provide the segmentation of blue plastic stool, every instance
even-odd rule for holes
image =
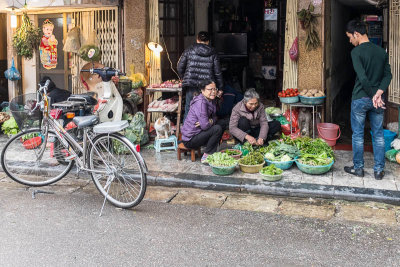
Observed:
[[[171,135],[169,138],[163,139],[155,139],[155,142],[154,147],[155,145],[156,152],[160,152],[162,150],[174,149],[176,152],[177,148],[177,139],[175,135]],[[169,146],[160,146],[163,144],[172,144]]]

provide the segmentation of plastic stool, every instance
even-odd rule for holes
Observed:
[[[176,151],[178,146],[177,143],[177,139],[175,135],[171,135],[169,138],[161,139],[155,139],[155,144],[154,144],[156,151],[156,152],[160,152],[162,150],[174,149]],[[160,146],[163,144],[172,144],[169,146]]]

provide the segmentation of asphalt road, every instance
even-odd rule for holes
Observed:
[[[34,200],[31,193],[20,188],[10,189],[0,188],[0,266],[211,266],[272,266],[397,266],[400,262],[400,229],[343,222],[334,223],[302,218],[295,218],[264,213],[216,209],[194,206],[176,205],[150,201],[144,201],[135,210],[119,210],[107,204],[103,216],[98,217],[102,201],[101,196],[94,191],[60,192],[53,194],[38,194]]]

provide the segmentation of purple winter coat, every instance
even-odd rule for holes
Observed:
[[[198,134],[202,131],[206,131],[215,124],[217,118],[216,115],[216,104],[212,101],[207,100],[202,94],[194,97],[191,102],[189,112],[185,120],[182,129],[181,127],[182,139],[184,141],[189,141],[194,136]],[[200,127],[195,127],[196,122],[200,122]],[[212,125],[209,121],[210,117],[213,121]]]

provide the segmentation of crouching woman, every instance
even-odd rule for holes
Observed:
[[[199,88],[201,88],[201,93],[193,98],[190,104],[189,112],[184,122],[184,124],[181,130],[183,144],[188,148],[195,149],[205,145],[204,153],[201,160],[204,162],[208,155],[217,151],[218,145],[223,133],[222,127],[216,123],[216,107],[215,100],[217,93],[216,84],[210,80],[204,80],[199,83]]]
[[[272,138],[274,134],[280,130],[280,123],[277,121],[268,122],[263,105],[260,101],[259,95],[252,87],[245,92],[243,100],[236,104],[232,111],[229,124],[229,130],[232,135],[242,143],[246,141],[253,145],[261,146],[267,141]]]

